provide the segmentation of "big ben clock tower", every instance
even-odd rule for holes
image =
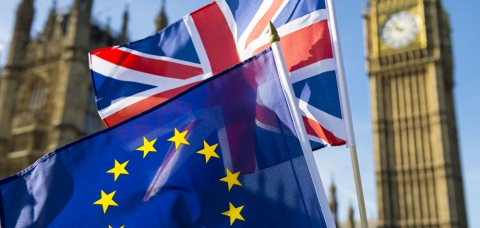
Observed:
[[[440,0],[370,0],[370,7],[365,14],[368,72],[370,79],[374,139],[375,165],[379,219],[377,227],[467,227],[463,185],[457,135],[453,94],[453,67],[450,37],[449,18],[443,8]]]

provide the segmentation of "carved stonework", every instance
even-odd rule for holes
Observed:
[[[23,134],[15,135],[13,138],[13,148],[12,152],[19,151],[27,150],[29,147],[30,149],[33,141],[33,137],[31,134],[25,133]]]

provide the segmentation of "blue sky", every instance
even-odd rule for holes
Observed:
[[[451,21],[454,59],[455,96],[458,132],[468,215],[470,227],[480,227],[480,216],[474,216],[480,214],[480,197],[478,193],[480,186],[480,150],[476,144],[480,138],[476,130],[480,128],[480,122],[478,118],[480,111],[480,61],[478,55],[480,51],[480,31],[478,24],[480,20],[480,1],[472,0],[442,0],[443,4],[450,16]],[[364,40],[362,32],[362,20],[361,13],[363,9],[363,1],[341,0],[336,0],[337,13],[348,85],[356,138],[357,143],[368,217],[373,219],[377,218],[377,214],[372,139],[370,100],[368,77],[365,72],[364,61]],[[357,203],[349,150],[343,147],[323,149],[315,152],[315,156],[324,184],[327,190],[333,178],[337,186],[340,216],[342,220],[346,218],[348,206],[352,205],[357,209]],[[132,40],[140,39],[153,33],[155,18],[160,8],[160,0],[131,0],[130,11],[129,33]],[[6,47],[0,53],[0,65],[4,65],[13,28],[16,8],[21,0],[0,0],[0,43]],[[104,22],[111,16],[111,26],[119,31],[121,24],[121,16],[125,7],[124,2],[117,0],[96,0],[94,7],[94,18]],[[192,11],[210,2],[212,0],[169,0],[167,4],[167,12],[170,22],[175,21]],[[36,13],[32,34],[42,31],[52,0],[35,0]],[[59,7],[70,5],[74,0],[58,0]],[[360,217],[356,209],[356,218]]]

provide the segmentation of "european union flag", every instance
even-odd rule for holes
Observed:
[[[17,227],[183,227],[327,227],[323,214],[329,211],[322,211],[315,194],[313,183],[297,138],[278,76],[272,52],[268,50],[206,81],[175,98],[142,114],[117,125],[69,144],[46,155],[25,170],[0,182],[0,209],[1,223],[4,228]]]

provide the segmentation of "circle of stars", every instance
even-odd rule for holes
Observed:
[[[101,190],[101,198],[93,203],[95,205],[101,205],[105,215],[110,206],[119,206],[113,199],[116,193],[116,190],[108,194]],[[245,221],[241,213],[244,207],[244,205],[236,207],[229,201],[229,209],[221,214],[229,217],[231,227],[236,220]],[[210,145],[204,139],[203,144],[203,149],[196,152],[198,154],[205,156],[205,162],[207,165],[211,158],[220,158],[220,157],[215,150],[218,146],[218,143]],[[236,185],[241,187],[242,185],[238,178],[240,174],[240,171],[233,173],[227,167],[225,170],[226,176],[218,180],[227,183],[228,191],[230,191]],[[126,168],[130,160],[121,163],[114,159],[114,167],[110,169],[105,173],[113,175],[115,183],[120,176],[129,174]],[[186,138],[188,130],[180,132],[177,128],[174,128],[174,135],[166,141],[174,143],[175,150],[178,150],[181,145],[190,145]],[[138,151],[143,152],[143,158],[144,160],[149,153],[157,152],[154,146],[158,138],[148,140],[144,135],[143,140],[143,145],[135,149]],[[113,228],[109,224],[108,228]],[[124,225],[119,228],[124,228]]]

